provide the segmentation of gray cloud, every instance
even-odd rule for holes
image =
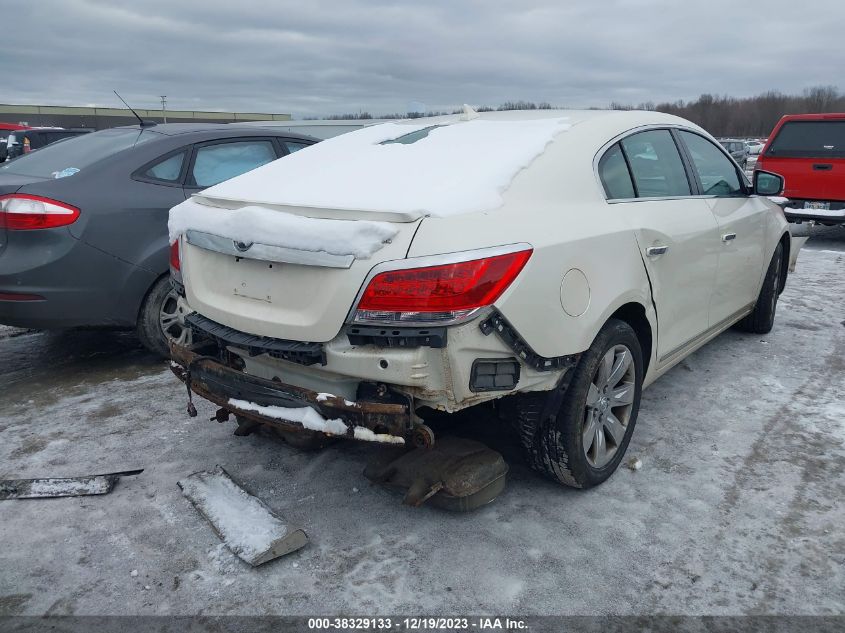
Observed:
[[[401,2],[363,0],[291,2],[283,0],[43,0],[14,3],[14,21],[5,27],[0,64],[4,84],[0,102],[114,106],[113,87],[137,107],[157,107],[158,95],[165,94],[172,109],[194,109],[291,112],[297,117],[364,110],[376,113],[405,111],[411,102],[423,102],[430,109],[450,109],[464,103],[495,105],[507,100],[527,99],[574,107],[694,98],[704,92],[745,96],[773,89],[796,93],[812,85],[840,83],[845,51],[840,42],[845,6],[841,0],[817,0],[805,8],[792,0],[682,2],[678,0],[626,0],[519,2],[509,0]]]

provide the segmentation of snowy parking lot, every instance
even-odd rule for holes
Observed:
[[[512,469],[507,490],[492,504],[469,515],[403,507],[398,496],[369,484],[360,473],[377,446],[339,442],[319,453],[301,453],[268,435],[232,436],[234,425],[211,422],[213,406],[197,398],[198,418],[185,415],[185,389],[163,362],[145,353],[131,334],[87,331],[43,333],[0,328],[0,478],[62,477],[144,468],[143,474],[122,479],[109,495],[0,502],[0,614],[355,614],[422,613],[619,614],[842,614],[845,582],[845,248],[845,230],[815,228],[781,299],[773,332],[762,337],[730,330],[678,365],[646,391],[628,455],[641,460],[642,469],[621,468],[606,484],[584,493],[543,481],[525,466],[489,412],[477,411],[456,421],[450,431],[481,438],[504,454]],[[177,487],[176,480],[220,464],[274,510],[305,530],[312,541],[303,550],[254,569],[227,550]]]

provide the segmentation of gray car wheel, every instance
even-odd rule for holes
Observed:
[[[169,342],[174,341],[182,345],[189,345],[192,341],[192,332],[181,324],[183,315],[179,309],[178,296],[171,286],[169,277],[165,276],[158,280],[148,293],[142,305],[139,315],[137,330],[139,338],[144,346],[151,351],[166,358],[170,358]]]
[[[600,484],[612,475],[623,458],[635,426],[639,407],[644,369],[641,347],[636,334],[627,322],[611,319],[602,329],[588,350],[583,353],[558,404],[557,393],[526,393],[517,397],[514,420],[527,461],[532,468],[558,482],[573,487],[586,488]]]

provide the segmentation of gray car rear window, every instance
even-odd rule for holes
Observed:
[[[67,139],[11,161],[0,167],[0,174],[6,173],[43,178],[57,178],[71,176],[98,161],[126,149],[156,138],[161,138],[160,134],[149,130],[129,129],[109,129]]]

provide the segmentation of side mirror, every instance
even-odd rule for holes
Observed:
[[[777,174],[765,171],[755,171],[753,175],[753,191],[755,195],[770,196],[780,196],[783,192],[785,184],[784,178]]]

